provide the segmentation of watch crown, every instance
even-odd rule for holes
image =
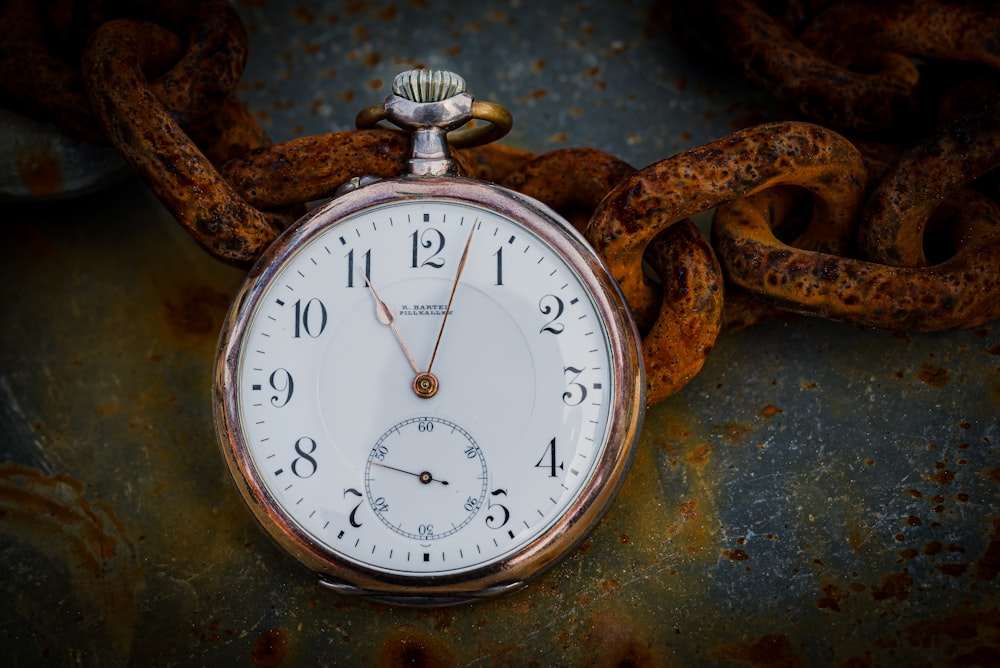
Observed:
[[[420,103],[442,101],[460,94],[466,92],[466,81],[460,76],[450,71],[438,70],[418,69],[402,72],[395,77],[392,86],[393,94],[411,101]]]

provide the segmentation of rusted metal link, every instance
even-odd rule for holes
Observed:
[[[713,224],[713,242],[728,278],[765,301],[794,312],[871,327],[897,331],[928,331],[973,326],[1000,316],[1000,237],[996,233],[960,238],[954,256],[930,268],[895,267],[851,258],[793,248],[778,240],[770,229],[782,209],[773,192],[765,192],[718,207]],[[956,207],[964,220],[957,223],[961,228],[977,227],[981,230],[1000,230],[1000,210],[984,196],[973,206]]]
[[[225,0],[212,0],[188,7],[183,3],[141,3],[129,9],[141,15],[156,15],[157,23],[149,23],[142,40],[144,71],[156,95],[183,126],[211,114],[236,88],[247,56],[245,31],[236,10]],[[45,5],[28,0],[8,0],[0,16],[0,30],[5,35],[0,50],[0,85],[4,93],[32,115],[52,120],[66,133],[94,142],[105,142],[103,129],[93,116],[78,62],[79,53],[63,45],[54,45],[47,34],[48,24],[54,24],[53,30],[77,43],[82,39],[81,33],[105,15],[107,7],[94,8],[88,3],[58,3],[48,7],[56,18],[44,16]]]
[[[180,59],[153,82],[153,91],[179,124],[185,126],[204,117],[213,111],[234,92],[243,72],[247,56],[247,40],[244,26],[235,8],[227,0],[204,0],[197,3],[165,3],[168,10],[161,19],[186,39],[186,47]]]
[[[516,170],[535,157],[534,153],[502,144],[492,143],[484,145],[453,151],[453,155],[463,160],[467,167],[466,175],[475,178],[500,183],[511,173]]]
[[[866,192],[871,192],[876,187],[885,171],[898,160],[904,149],[898,145],[865,140],[853,139],[852,142],[861,153],[867,170],[867,178]]]
[[[960,187],[970,183],[1000,165],[1000,106],[947,124],[907,150],[883,175],[864,208],[859,229],[859,247],[863,255],[874,262],[905,267],[920,267],[928,264],[924,249],[925,230],[928,219],[941,202]]]
[[[217,166],[257,148],[271,145],[271,140],[252,115],[247,106],[234,95],[230,95],[212,112],[185,128],[188,135],[212,163]]]
[[[917,70],[907,59],[891,56],[866,66],[878,65],[879,69],[869,72],[856,72],[822,57],[798,39],[783,25],[750,0],[715,0],[709,3],[710,13],[704,18],[715,36],[714,41],[742,71],[745,77],[783,102],[798,109],[808,119],[841,130],[867,131],[889,127],[902,115],[916,106],[916,87],[919,77]]]
[[[404,171],[408,155],[409,138],[403,133],[386,129],[370,129],[308,136],[248,152],[222,165],[220,173],[251,205],[261,209],[328,198],[338,186],[360,176],[395,177]],[[557,210],[579,208],[584,210],[587,218],[612,187],[636,170],[618,157],[593,149],[562,149],[537,156],[517,149],[494,145],[456,151],[454,156],[461,174],[478,178],[503,176],[502,185],[539,200]]]
[[[600,150],[585,148],[567,148],[547,152],[531,160],[507,176],[500,184],[543,202],[566,217],[578,229],[582,231],[594,210],[613,187],[636,172],[635,168],[620,158]]]
[[[643,338],[642,345],[647,387],[647,404],[651,406],[678,392],[699,372],[714,344],[722,326],[724,298],[723,275],[718,261],[709,242],[691,221],[686,219],[677,222],[655,236],[647,248],[645,257],[662,282],[662,305],[658,322]]]
[[[234,263],[245,264],[252,262],[275,237],[281,228],[281,222],[270,218],[245,202],[219,174],[208,159],[198,150],[156,96],[143,74],[144,42],[151,24],[127,20],[116,20],[103,25],[92,35],[83,60],[83,71],[92,106],[108,137],[127,161],[144,179],[156,195],[196,241],[218,258]]]
[[[230,96],[214,113],[190,125],[190,137],[143,76],[143,66],[150,55],[143,50],[143,35],[159,29],[152,24],[119,20],[104,24],[93,35],[84,59],[84,69],[93,105],[110,139],[184,228],[210,253],[228,262],[250,264],[285,225],[300,214],[303,203],[331,196],[336,187],[359,176],[391,177],[400,174],[405,168],[408,140],[401,132],[374,130],[324,134],[301,138],[274,146],[242,105]]]
[[[52,120],[63,132],[93,142],[105,142],[103,130],[92,114],[88,97],[77,64],[64,61],[55,55],[47,39],[42,4],[29,0],[8,0],[0,14],[0,32],[5,36],[0,42],[0,91],[22,109],[35,117]],[[178,59],[183,51],[180,41],[171,31],[160,28],[148,32],[145,38],[146,62],[150,70],[163,70]]]
[[[672,224],[733,199],[778,186],[796,184],[816,196],[810,223],[795,243],[832,252],[843,252],[853,232],[865,182],[865,169],[858,149],[834,132],[812,124],[783,122],[756,126],[652,164],[618,185],[600,204],[586,231],[586,236],[604,258],[620,286],[642,332],[649,331],[646,341],[668,338],[673,319],[681,317],[644,274],[640,261],[651,240]],[[715,311],[692,316],[704,318],[701,341],[688,340],[689,348],[674,353],[687,359],[669,361],[673,367],[698,370],[713,343],[719,327]],[[654,367],[650,376],[663,386],[650,384],[646,393],[656,401],[683,386],[683,378],[670,379],[656,367],[656,353],[644,342],[647,367]],[[721,274],[713,282],[722,284]]]
[[[1000,100],[1000,71],[995,72],[983,72],[978,75],[958,82],[948,90],[938,109],[937,118],[937,124],[944,125],[973,114],[981,113]]]
[[[795,6],[784,12],[779,5],[774,17],[752,0],[713,0],[697,21],[712,32],[712,44],[722,49],[747,78],[804,115],[807,119],[844,131],[866,133],[876,130],[898,132],[922,119],[910,113],[921,103],[918,93],[922,70],[911,57],[980,64],[1000,69],[1000,49],[997,45],[997,35],[1000,30],[1000,9],[995,3],[936,0],[890,0],[874,3],[864,0],[842,0],[830,3],[810,19],[804,7]]]
[[[927,223],[925,234],[932,238],[931,243],[924,246],[933,245],[932,253],[928,255],[928,262],[933,265],[954,255],[957,249],[977,243],[988,242],[990,238],[1000,235],[1000,202],[991,196],[970,188],[960,188],[943,201],[937,209],[932,212]],[[1000,295],[996,295],[995,300],[1000,301]]]
[[[844,250],[844,238],[850,236],[860,203],[865,174],[860,154],[849,142],[830,130],[808,123],[780,122],[760,125],[731,134],[706,145],[692,148],[650,165],[617,186],[599,206],[585,234],[608,262],[642,328],[649,328],[659,308],[657,291],[643,274],[639,261],[650,240],[671,224],[735,198],[780,185],[800,185],[818,196],[812,221],[800,242],[837,252]]]
[[[329,197],[337,187],[355,177],[372,176],[387,178],[399,175],[405,170],[409,140],[404,133],[386,129],[371,129],[306,136],[283,143],[251,151],[224,164],[221,169],[222,177],[241,194],[249,204],[258,208],[266,208],[306,202]]]
[[[1000,44],[996,41],[1000,30],[1000,10],[995,2],[952,2],[944,0],[891,0],[873,3],[868,0],[839,0],[820,12],[806,27],[799,36],[803,42],[826,53],[850,50],[860,45],[907,55],[979,63],[1000,69]]]

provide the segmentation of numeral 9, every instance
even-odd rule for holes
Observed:
[[[283,396],[273,395],[270,400],[272,405],[279,408],[287,405],[292,397],[294,390],[294,383],[290,372],[282,368],[278,368],[270,374],[269,379],[270,387],[277,392],[285,394]]]

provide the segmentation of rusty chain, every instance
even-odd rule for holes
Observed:
[[[718,1],[674,7],[685,26],[712,26],[687,37],[719,51],[750,80],[768,89],[800,119],[753,126],[638,169],[612,155],[588,148],[565,149],[537,155],[497,143],[455,151],[460,173],[507,186],[551,205],[583,232],[608,263],[642,329],[650,405],[677,392],[699,371],[722,329],[743,326],[771,307],[891,330],[928,330],[972,326],[1000,316],[1000,207],[991,173],[1000,163],[999,49],[1000,13],[991,3],[911,0],[767,3]],[[338,185],[360,176],[394,177],[403,172],[408,140],[401,132],[377,129],[320,134],[274,145],[234,94],[247,54],[245,32],[236,11],[224,0],[201,3],[97,0],[40,4],[27,0],[8,0],[0,13],[0,30],[10,38],[0,47],[0,92],[25,112],[54,120],[65,133],[113,144],[199,245],[223,261],[247,266],[310,202],[328,197]],[[716,209],[710,242],[689,220],[693,214]],[[975,63],[970,76],[954,77],[952,62]],[[927,70],[947,71],[928,85]],[[960,82],[939,94],[935,84]]]

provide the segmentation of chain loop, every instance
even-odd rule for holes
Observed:
[[[672,301],[668,284],[668,299],[660,298],[656,287],[644,276],[641,261],[651,241],[669,226],[728,201],[777,186],[796,185],[810,190],[816,197],[812,221],[799,240],[813,247],[841,251],[853,227],[866,177],[860,153],[844,139],[822,127],[799,123],[772,123],[745,130],[650,165],[618,185],[600,204],[585,233],[608,264],[643,332],[648,331],[643,344],[647,366],[662,353],[652,343],[673,340],[666,366],[683,373],[672,378],[666,368],[649,378],[648,395],[661,399],[680,388],[701,366],[721,327],[721,307],[692,304],[693,313],[684,312],[685,303]],[[690,327],[701,336],[672,338],[673,320],[679,316],[701,323]],[[705,286],[723,285],[717,262],[703,262]]]
[[[195,4],[193,10],[180,3],[140,2],[134,9],[137,14],[155,16],[157,23],[147,23],[140,42],[144,72],[152,82],[151,89],[179,123],[185,125],[202,118],[219,106],[235,89],[243,70],[247,54],[245,29],[234,8],[224,0],[210,0]],[[92,8],[83,3],[56,4],[48,7],[56,16],[44,16],[45,4],[26,0],[9,0],[0,15],[0,30],[6,36],[0,50],[0,88],[31,112],[52,119],[66,132],[93,142],[106,142],[104,130],[94,117],[78,64],[58,56],[46,37],[46,18],[56,25],[54,30],[74,42],[81,41],[75,34],[84,28],[75,25],[74,20],[88,24],[106,16],[106,7]]]
[[[740,69],[746,78],[816,122],[833,128],[866,131],[890,127],[900,116],[915,108],[918,76],[916,69],[907,59],[889,56],[865,64],[871,71],[859,72],[822,57],[793,35],[790,31],[751,0],[714,0],[708,3],[708,14],[696,21],[708,27],[716,34],[714,41]]]
[[[974,114],[945,125],[908,150],[886,171],[866,204],[859,228],[859,244],[862,254],[874,262],[895,266],[920,267],[928,265],[924,250],[924,234],[927,220],[940,203],[959,187],[970,183],[1000,165],[1000,116],[995,109]]]
[[[63,132],[96,143],[106,143],[105,133],[93,115],[78,64],[72,64],[56,56],[46,38],[46,27],[43,14],[43,4],[29,0],[8,0],[0,14],[0,32],[5,36],[0,42],[0,90],[24,110],[34,116],[53,120]],[[149,32],[145,37],[146,62],[151,69],[162,71],[179,58],[182,48],[179,39],[169,30],[157,29]]]
[[[153,30],[150,24],[127,20],[117,20],[103,24],[92,36],[83,61],[83,69],[93,108],[108,137],[127,161],[145,180],[178,221],[198,243],[221,259],[240,264],[251,263],[275,237],[282,224],[248,205],[221,176],[159,101],[143,74],[145,37]]]
[[[946,0],[891,0],[875,3],[865,0],[841,0],[824,8],[805,28],[799,36],[802,41],[822,53],[845,55],[859,45],[895,54],[982,64],[1000,69],[1000,55],[996,42],[1000,22],[995,3],[973,2],[950,2]]]
[[[812,221],[797,243],[834,252],[843,252],[854,227],[865,181],[865,169],[857,149],[836,133],[810,123],[781,122],[765,124],[730,134],[711,143],[682,152],[647,167],[617,186],[598,207],[585,234],[610,265],[642,330],[651,327],[659,302],[656,288],[644,276],[640,260],[650,240],[669,225],[730,200],[779,185],[799,185],[817,196]]]
[[[241,20],[234,7],[225,0],[201,0],[197,3],[192,3],[189,17],[180,9],[184,4],[167,5],[172,10],[163,19],[177,25],[177,30],[186,37],[187,47],[180,58],[161,76],[153,82],[152,88],[156,96],[171,113],[179,125],[185,127],[213,112],[234,92],[243,72],[247,56],[246,33]]]
[[[954,257],[929,268],[896,267],[830,254],[793,248],[778,240],[771,231],[775,214],[783,205],[774,201],[775,194],[768,192],[733,202],[718,209],[713,224],[713,241],[728,277],[757,296],[786,310],[860,325],[898,331],[930,331],[980,324],[1000,315],[1000,236],[996,232],[972,239],[959,239]],[[960,227],[1000,231],[1000,208],[981,197],[974,207],[962,206]]]

